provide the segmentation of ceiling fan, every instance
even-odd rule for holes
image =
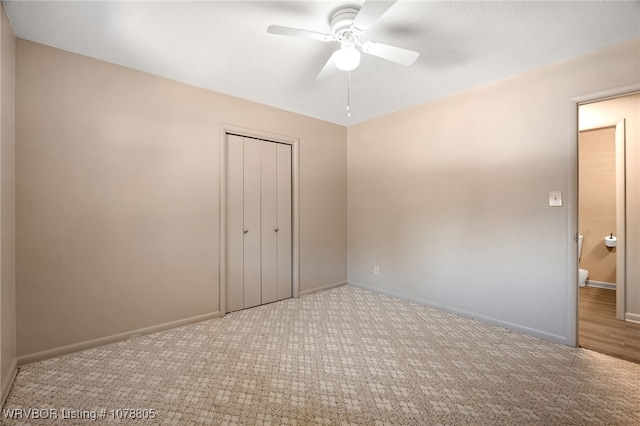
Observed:
[[[322,33],[277,25],[268,26],[267,32],[273,34],[300,37],[326,42],[336,41],[341,44],[341,48],[333,53],[316,78],[322,80],[331,77],[337,70],[350,71],[358,67],[360,60],[360,53],[357,48],[358,47],[365,53],[403,65],[408,66],[412,65],[419,56],[419,52],[372,41],[365,41],[361,43],[358,39],[398,0],[384,1],[367,0],[361,7],[345,7],[338,10],[333,14],[330,20],[330,34]]]

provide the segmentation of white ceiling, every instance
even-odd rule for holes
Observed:
[[[363,0],[325,1],[235,1],[107,1],[3,1],[15,33],[18,37],[220,92],[343,125],[353,124],[605,47],[640,35],[640,2],[582,1],[556,2],[492,2],[399,0],[361,39],[381,42],[420,51],[421,55],[413,66],[408,68],[364,54],[360,67],[351,73],[352,118],[346,116],[347,73],[341,72],[325,82],[314,79],[338,44],[267,34],[266,30],[270,23],[328,33],[330,13],[344,5],[362,5]]]

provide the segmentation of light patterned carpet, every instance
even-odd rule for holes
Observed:
[[[640,365],[579,349],[573,349],[457,316],[351,287],[339,288],[231,314],[225,317],[37,363],[22,366],[4,408],[2,424],[11,425],[124,423],[129,424],[296,425],[421,425],[430,424],[517,425],[526,424],[557,425],[583,424],[640,425]],[[57,409],[58,420],[6,419],[8,409]],[[154,409],[156,418],[150,421],[113,419],[112,411],[123,408]],[[65,408],[66,416],[96,414],[99,420],[61,419]]]

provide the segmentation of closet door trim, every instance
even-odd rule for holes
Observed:
[[[292,190],[292,288],[292,297],[299,297],[299,213],[299,139],[292,137],[254,130],[223,123],[220,130],[219,189],[219,272],[219,311],[221,316],[225,315],[226,305],[227,273],[226,269],[227,235],[227,185],[228,135],[235,135],[243,137],[259,139],[265,141],[286,144],[291,146]]]

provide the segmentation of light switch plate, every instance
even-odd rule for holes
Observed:
[[[562,200],[562,191],[550,191],[549,194],[549,206],[554,207],[560,207],[563,205]]]

